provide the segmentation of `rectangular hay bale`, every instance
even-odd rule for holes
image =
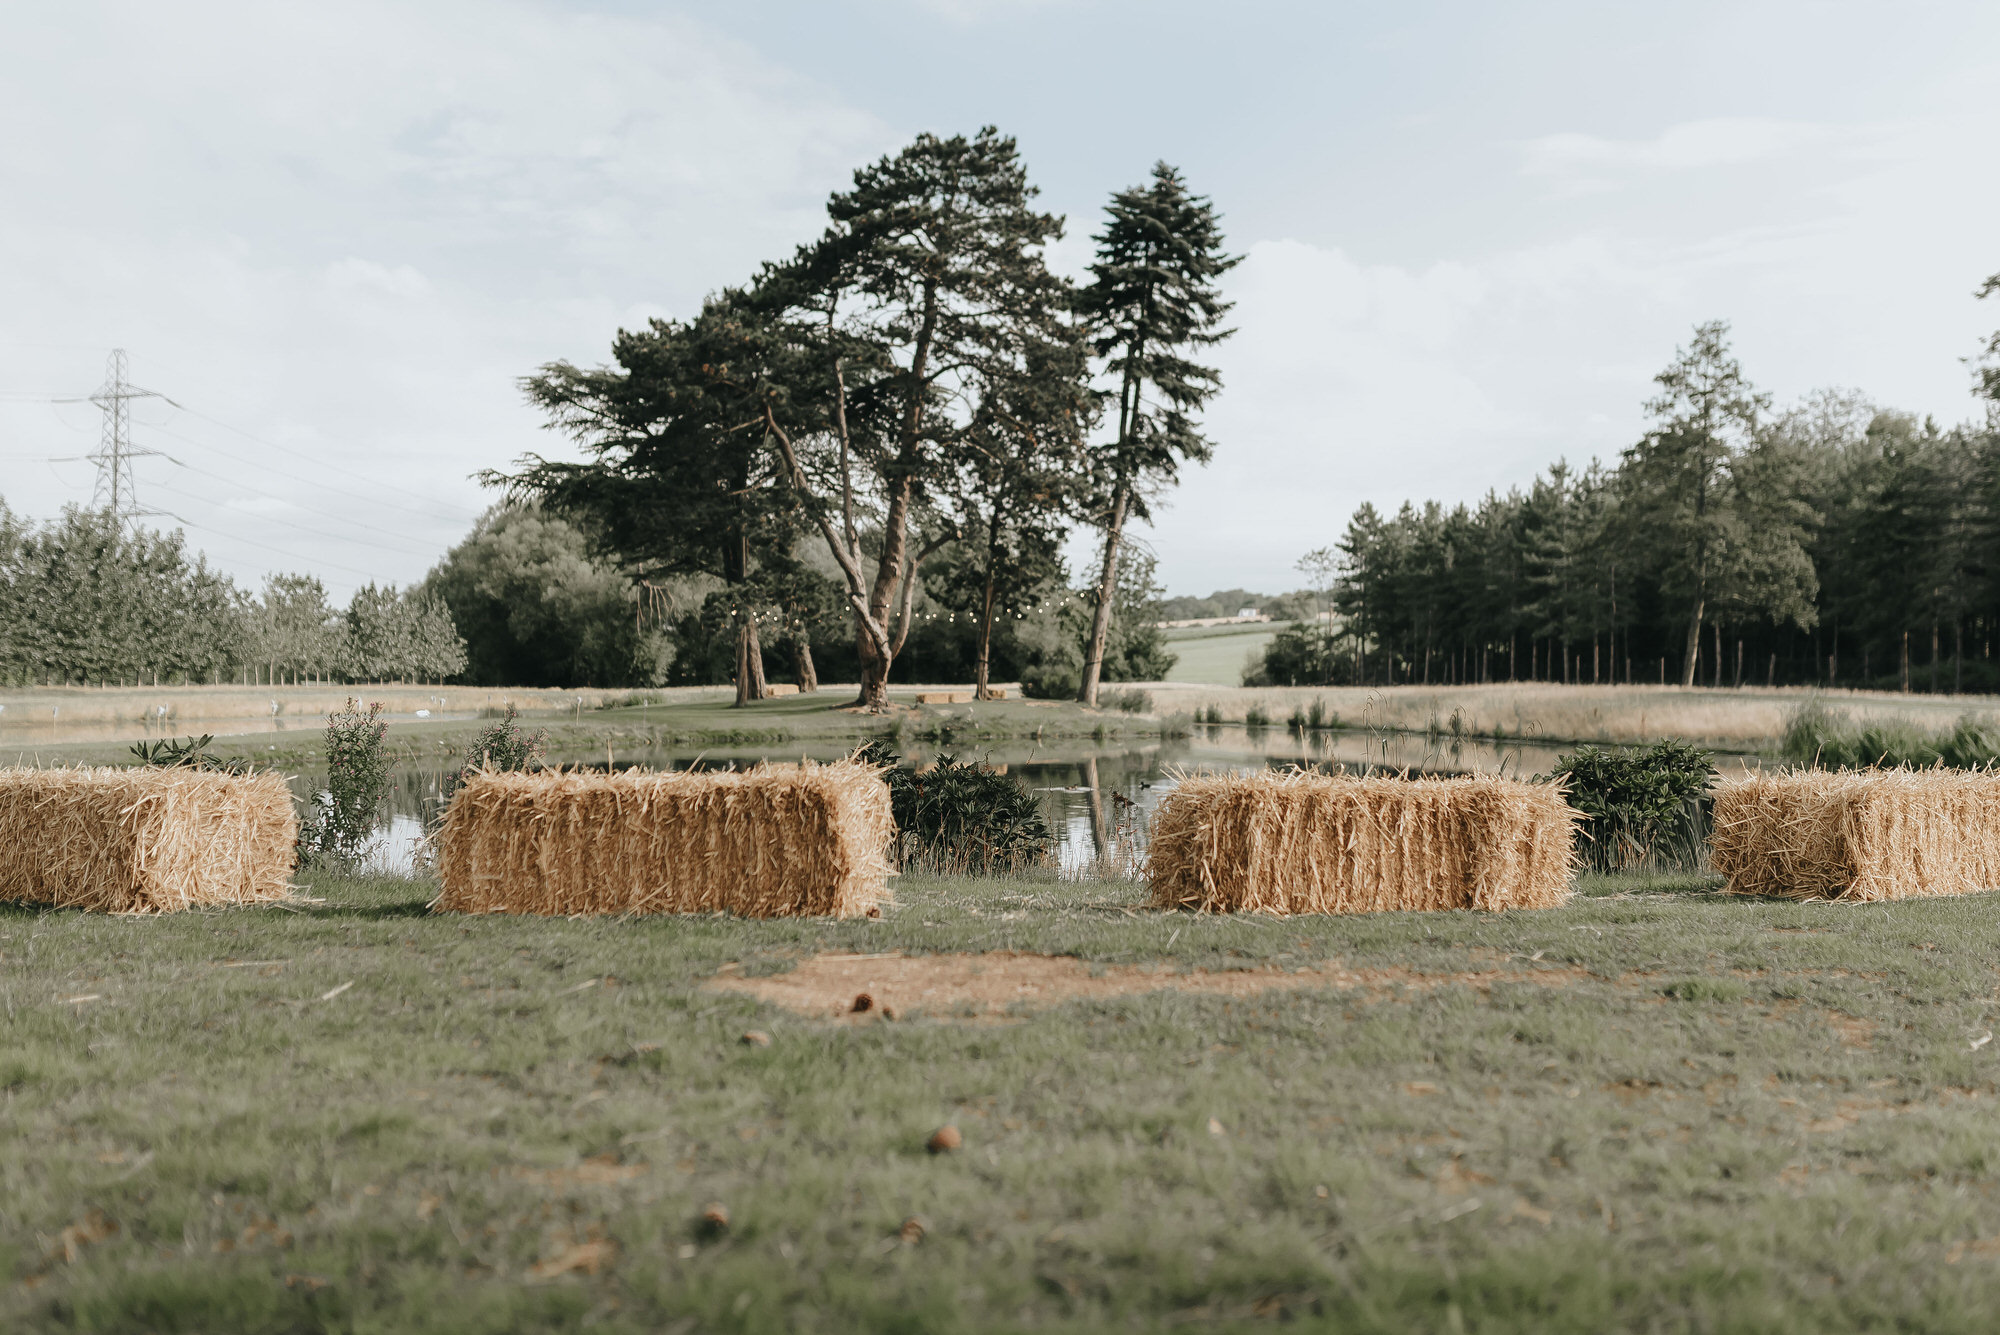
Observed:
[[[971,703],[973,698],[971,691],[943,691],[939,692],[919,692],[915,698],[918,705],[943,705]]]
[[[0,768],[0,900],[119,913],[154,913],[224,905],[269,902],[288,898],[298,836],[293,800],[283,775],[273,771],[239,775],[182,768]]]
[[[1937,770],[1793,771],[1731,779],[1715,786],[1710,857],[1715,870],[1727,878],[1726,893],[1805,899],[1876,901],[1975,893],[2000,887],[2000,773]]]
[[[1146,870],[1156,907],[1280,913],[1356,913],[1407,910],[1545,908],[1564,903],[1570,892],[1576,814],[1557,787],[1482,776],[1437,779],[1369,778],[1297,772],[1189,776],[1164,799],[1153,818]]]
[[[440,895],[433,907],[443,911],[561,915],[731,912],[744,917],[858,915],[885,900],[893,822],[888,789],[876,766],[843,762],[758,767],[744,772],[489,772],[472,776],[455,794],[438,835]]]

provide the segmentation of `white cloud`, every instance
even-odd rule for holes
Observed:
[[[1554,176],[1592,175],[1609,171],[1686,171],[1752,163],[1826,142],[1837,135],[1831,127],[1760,117],[1706,119],[1671,126],[1650,140],[1614,140],[1571,131],[1539,137],[1524,144],[1523,170],[1531,175]]]
[[[533,449],[561,449],[521,400],[515,379],[554,358],[602,359],[615,327],[678,311],[819,230],[824,194],[897,137],[820,85],[680,17],[582,14],[518,0],[402,5],[367,0],[342,6],[198,4],[167,8],[85,4],[8,12],[0,45],[0,248],[32,262],[0,267],[0,389],[90,390],[112,345],[130,349],[134,378],[255,438],[156,405],[140,417],[138,435],[227,481],[142,459],[139,485],[197,526],[190,537],[251,585],[268,569],[323,567],[335,586],[418,577],[490,499],[468,477]],[[0,403],[0,492],[15,509],[42,515],[88,497],[88,469],[56,476],[37,461],[94,445],[97,423],[17,402]]]
[[[432,284],[410,264],[391,267],[350,256],[327,267],[325,271],[325,285],[333,292],[367,291],[393,297],[421,297],[430,294]]]

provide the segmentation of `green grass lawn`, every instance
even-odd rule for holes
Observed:
[[[1170,651],[1178,657],[1166,678],[1170,682],[1240,686],[1246,660],[1253,652],[1260,654],[1285,623],[1252,623],[1248,625],[1186,628],[1165,632]]]
[[[0,1327],[10,1331],[365,1332],[1252,1329],[1284,1316],[1311,1330],[1459,1332],[1991,1330],[2000,1270],[1995,1021],[2000,922],[1993,896],[1872,906],[1728,901],[1699,879],[1589,882],[1573,906],[1549,912],[1275,920],[1152,914],[1132,884],[904,879],[881,921],[543,920],[428,915],[428,883],[318,880],[319,904],[141,920],[0,908]],[[840,1024],[703,988],[722,966],[768,975],[809,954],[1010,950],[1206,970],[1303,969],[1331,960],[1381,973],[1371,987],[1313,986],[1235,998],[1170,991],[1020,1010],[1000,1022],[918,1014]],[[931,1156],[924,1140],[947,1121],[964,1131],[960,1151]],[[726,1231],[702,1231],[709,1201],[728,1207]]]

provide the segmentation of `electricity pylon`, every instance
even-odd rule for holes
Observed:
[[[88,400],[101,408],[104,418],[99,448],[86,458],[97,466],[92,508],[107,509],[119,523],[154,513],[140,508],[131,461],[136,457],[159,454],[155,450],[135,448],[130,437],[129,400],[142,397],[159,397],[155,392],[134,387],[126,380],[126,352],[115,348],[108,358],[106,383]]]

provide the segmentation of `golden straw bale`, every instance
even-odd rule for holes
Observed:
[[[438,835],[441,894],[433,907],[443,911],[532,913],[546,915],[729,912],[748,917],[863,914],[887,898],[888,849],[894,830],[888,790],[876,766],[845,762],[759,767],[745,772],[485,772],[473,776],[456,792]]]
[[[1885,900],[1974,893],[2000,887],[2000,773],[1900,769],[1832,772],[1805,770],[1756,775],[1722,782],[1715,789],[1711,853],[1714,870],[1728,878],[1726,892],[1803,899]]]
[[[1562,904],[1569,894],[1577,813],[1567,805],[1559,788],[1485,776],[1409,779],[1268,772],[1256,774],[1209,774],[1185,777],[1153,817],[1146,872],[1156,907],[1282,913],[1353,913],[1402,910],[1545,908]]]
[[[273,771],[241,776],[183,768],[0,768],[0,900],[125,913],[151,913],[221,905],[266,902],[288,898],[297,833],[292,797],[283,776]]]

